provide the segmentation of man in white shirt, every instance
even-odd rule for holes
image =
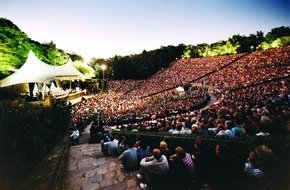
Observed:
[[[169,165],[166,156],[162,155],[161,151],[158,149],[154,149],[153,152],[153,156],[149,157],[143,158],[140,163],[140,174],[137,174],[137,178],[144,180],[145,183],[140,183],[140,187],[143,189],[147,189],[147,184],[148,184],[152,186],[161,186],[165,185],[165,183],[169,174]]]
[[[79,138],[80,134],[78,129],[76,128],[74,128],[70,136],[71,141],[72,145],[79,145]]]
[[[102,143],[103,148],[102,151],[103,151],[105,155],[112,156],[118,155],[118,146],[119,140],[117,139],[117,135],[116,137],[111,135],[110,140],[111,141],[105,142]]]

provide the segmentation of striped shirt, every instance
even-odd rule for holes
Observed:
[[[264,177],[264,172],[258,168],[255,168],[252,164],[247,162],[246,164],[245,162],[245,166],[244,170],[246,173],[247,174],[250,176],[256,177],[259,178]]]
[[[184,163],[185,167],[187,170],[189,174],[193,174],[195,169],[194,164],[192,158],[190,154],[186,153],[186,155],[184,159],[182,159],[183,163]]]

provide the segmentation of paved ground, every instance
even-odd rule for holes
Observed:
[[[127,173],[122,169],[120,167],[120,161],[117,161],[117,157],[105,157],[101,151],[101,144],[88,144],[89,130],[88,126],[83,133],[80,140],[80,145],[70,147],[67,166],[66,165],[67,170],[64,182],[64,190],[140,190],[139,182],[136,176],[138,171]]]

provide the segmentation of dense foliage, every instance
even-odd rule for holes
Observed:
[[[69,125],[70,119],[70,113],[68,107],[64,105],[54,105],[50,107],[46,107],[39,105],[35,105],[28,103],[23,103],[15,101],[16,102],[0,103],[1,112],[0,113],[0,131],[1,129],[0,138],[0,171],[2,182],[11,183],[10,179],[14,185],[32,170],[64,136]],[[1,183],[0,186],[4,187]]]
[[[116,56],[110,60],[109,65],[113,68],[112,77],[118,79],[142,79],[150,77],[150,76],[168,66],[169,63],[176,59],[180,59],[183,51],[186,45],[181,44],[177,47],[173,46],[161,47],[160,49],[149,51],[144,50],[141,54],[128,56]]]
[[[39,59],[48,64],[55,65],[61,65],[67,62],[67,60],[69,57],[73,60],[83,60],[83,58],[75,53],[69,54],[60,49],[56,48],[56,44],[53,41],[45,43],[40,43],[29,38],[26,33],[21,31],[17,26],[10,21],[4,18],[0,18],[0,75],[0,79],[5,77],[14,72],[22,66],[26,60],[28,55],[29,50],[33,51]]]
[[[290,28],[282,26],[283,27],[274,28],[268,33],[264,36],[263,32],[259,31],[255,34],[251,34],[248,36],[234,35],[226,41],[221,41],[211,44],[199,44],[195,46],[189,45],[186,47],[184,52],[182,56],[183,58],[202,57],[206,57],[222,55],[241,53],[254,51],[260,49],[265,50],[270,48],[274,48],[284,46],[290,44]]]
[[[148,52],[145,50],[140,54],[125,56],[116,56],[107,60],[99,59],[92,59],[91,64],[95,69],[101,64],[105,64],[109,65],[108,76],[109,78],[118,79],[145,79],[149,77],[153,74],[169,66],[170,63],[176,59],[185,58],[208,57],[233,54],[254,51],[258,49],[266,49],[284,46],[290,44],[290,28],[282,26],[271,30],[271,31],[264,36],[263,32],[259,31],[255,34],[251,34],[248,36],[234,35],[227,40],[222,40],[212,44],[206,44],[206,43],[194,45],[187,45],[181,44],[177,46],[169,46],[154,50]]]

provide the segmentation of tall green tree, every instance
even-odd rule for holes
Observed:
[[[270,32],[266,34],[265,39],[266,42],[271,43],[278,38],[286,36],[290,36],[290,28],[288,27],[283,26],[279,27],[271,29],[271,31]]]

